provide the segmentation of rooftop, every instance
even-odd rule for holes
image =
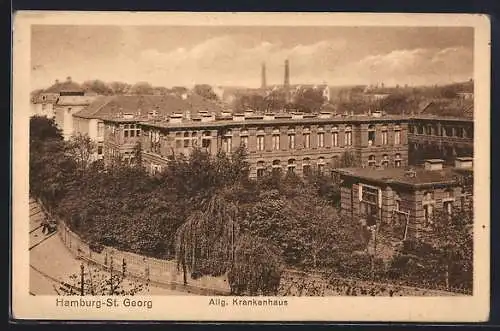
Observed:
[[[419,168],[408,169],[400,168],[384,168],[380,169],[366,168],[349,168],[337,169],[336,172],[346,176],[359,178],[381,183],[392,184],[400,184],[412,186],[423,186],[441,184],[452,184],[456,182],[456,178],[462,176],[467,172],[471,172],[472,170],[463,169],[451,167],[443,167],[443,169],[437,170],[428,170],[419,167]],[[407,176],[408,171],[414,171],[414,176]]]
[[[130,114],[138,119],[146,119],[150,112],[156,111],[157,115],[165,117],[172,114],[188,111],[195,117],[199,112],[205,112],[209,111],[218,113],[222,112],[220,106],[197,95],[192,95],[182,98],[171,95],[117,95],[115,96],[108,96],[98,97],[95,101],[82,111],[78,112],[75,116],[85,118],[97,118],[106,119],[121,118],[125,114]]]
[[[96,98],[96,96],[60,96],[57,101],[57,105],[66,106],[81,106],[90,105]]]

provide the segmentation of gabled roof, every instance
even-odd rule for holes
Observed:
[[[170,95],[119,95],[115,96],[108,96],[98,97],[94,102],[84,109],[73,116],[85,118],[106,118],[115,117],[120,114],[133,114],[139,116],[146,116],[152,111],[156,111],[159,116],[163,116],[186,111],[190,111],[192,116],[196,116],[200,111],[204,111],[220,113],[221,107],[214,103],[200,96],[194,95],[188,96],[184,99]]]
[[[60,96],[58,99],[56,104],[62,106],[81,106],[90,105],[96,98],[96,96]]]

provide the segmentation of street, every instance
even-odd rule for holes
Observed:
[[[57,295],[55,288],[59,288],[60,281],[64,281],[69,282],[69,277],[73,274],[79,274],[80,270],[81,261],[77,260],[67,249],[57,233],[43,234],[40,225],[43,215],[39,207],[36,202],[30,200],[30,287],[29,292],[34,295]],[[193,295],[186,292],[176,291],[159,287],[149,286],[148,295]]]

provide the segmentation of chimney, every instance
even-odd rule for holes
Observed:
[[[284,81],[284,86],[287,90],[289,88],[290,82],[290,74],[289,63],[289,59],[285,60],[285,64]]]
[[[456,168],[467,169],[472,169],[473,167],[473,158],[471,157],[457,157],[455,160],[455,166]]]
[[[191,112],[188,110],[187,109],[184,113],[184,118],[187,120],[191,120]]]
[[[266,89],[267,85],[266,80],[266,67],[265,63],[262,63],[261,76],[261,87],[262,89]]]
[[[182,121],[182,116],[183,118],[182,114],[177,114],[175,113],[170,116],[169,121],[171,123],[181,123]]]
[[[66,79],[67,82],[71,82],[72,81],[71,76],[68,76]]]
[[[440,159],[426,159],[424,163],[425,170],[429,170],[433,171],[438,170],[442,170],[443,168],[443,166],[444,160]]]

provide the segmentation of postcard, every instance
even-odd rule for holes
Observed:
[[[488,320],[490,291],[490,182],[490,25],[486,15],[460,14],[98,12],[18,11],[13,19],[13,127],[11,311],[13,320],[314,321],[474,322]]]

